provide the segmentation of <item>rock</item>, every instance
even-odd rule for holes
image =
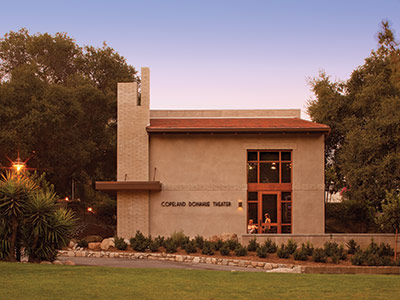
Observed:
[[[99,242],[90,242],[92,243],[88,243],[88,248],[91,250],[100,250],[100,247],[101,243]]]
[[[268,270],[265,272],[274,273],[297,273],[297,269],[296,272],[294,269],[288,268],[275,268],[277,269]]]
[[[192,261],[194,263],[200,263],[200,257],[194,257]]]
[[[40,264],[47,264],[48,265],[49,264],[53,264],[49,261],[41,261]]]
[[[65,260],[63,264],[65,265],[69,265],[72,266],[76,264],[72,261],[68,260],[66,262]]]
[[[68,251],[67,254],[68,257],[75,257],[75,255],[74,251]]]
[[[266,270],[272,270],[273,268],[271,264],[272,263],[265,263],[264,268]]]
[[[101,243],[100,247],[101,249],[106,251],[111,247],[115,247],[114,240],[114,238],[108,238],[104,239]]]
[[[183,262],[184,261],[184,257],[181,255],[176,255],[176,261],[179,262]]]
[[[68,245],[68,248],[74,248],[76,245],[76,243],[71,240]]]
[[[59,260],[56,260],[52,262],[54,263],[52,264],[57,265],[63,265],[63,262]]]
[[[300,273],[298,274],[303,273],[303,268],[300,266],[294,266],[292,270],[293,270],[293,273]]]

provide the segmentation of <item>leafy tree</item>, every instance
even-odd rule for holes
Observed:
[[[376,220],[377,224],[382,231],[395,233],[396,229],[400,231],[400,194],[392,192],[388,192],[385,200],[382,204],[382,213],[377,216]]]
[[[48,189],[42,189],[35,180],[39,177],[33,177],[34,181],[26,175],[9,172],[0,179],[0,259],[12,261],[19,260],[21,250],[23,246],[31,262],[46,260],[52,261],[56,258],[57,250],[67,245],[74,225],[74,219],[71,211],[59,207],[56,202],[57,197],[51,185],[45,182],[43,178],[39,178],[38,182],[45,185]]]
[[[8,166],[7,156],[14,159],[18,150],[23,158],[30,157],[34,150],[36,155],[29,161],[29,166],[47,172],[47,179],[54,183],[60,196],[69,195],[72,180],[80,184],[80,189],[91,185],[92,180],[113,180],[116,172],[116,83],[122,81],[139,81],[135,69],[126,63],[125,59],[105,44],[100,48],[89,46],[81,47],[64,32],[51,35],[47,33],[32,35],[24,28],[17,32],[9,31],[0,41],[0,146],[0,166]],[[84,198],[83,191],[77,190],[79,195]]]
[[[378,35],[380,47],[366,58],[364,64],[353,71],[349,80],[333,82],[324,72],[310,82],[316,98],[308,103],[308,112],[313,121],[324,123],[331,127],[331,134],[327,137],[326,146],[326,160],[327,170],[334,173],[337,178],[334,183],[337,187],[344,186],[348,188],[345,194],[346,200],[343,204],[345,218],[355,223],[359,223],[361,231],[367,231],[374,223],[374,212],[381,209],[381,203],[385,198],[386,192],[400,189],[400,51],[399,46],[387,22],[382,22],[382,30]]]

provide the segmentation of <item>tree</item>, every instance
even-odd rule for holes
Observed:
[[[71,211],[58,207],[56,200],[57,198],[52,186],[45,181],[43,177],[34,176],[31,178],[23,174],[18,174],[9,172],[0,179],[0,259],[12,261],[18,261],[22,247],[23,247],[31,262],[46,260],[52,261],[56,258],[57,250],[67,245],[73,229],[75,220]],[[42,188],[38,183],[44,184]]]
[[[125,59],[105,44],[100,48],[89,46],[81,47],[64,32],[51,35],[47,33],[30,35],[27,29],[22,29],[17,32],[10,32],[0,39],[0,146],[0,166],[7,166],[6,157],[14,158],[18,150],[22,157],[30,157],[34,150],[36,155],[29,162],[30,166],[46,172],[49,180],[54,183],[60,196],[69,195],[72,180],[83,185],[90,185],[92,180],[113,180],[116,173],[116,83],[120,81],[139,81],[135,69],[126,63]]]
[[[400,230],[400,194],[392,193],[387,193],[386,200],[382,204],[382,213],[377,216],[376,221],[380,229],[381,230],[387,232],[395,232],[396,230]]]
[[[363,224],[363,232],[369,229],[374,223],[374,214],[370,211],[381,211],[381,202],[385,199],[387,191],[394,191],[400,189],[400,85],[399,81],[400,67],[400,49],[387,22],[382,22],[382,30],[378,36],[380,46],[378,50],[372,52],[363,65],[354,70],[349,80],[345,81],[332,82],[325,73],[321,73],[319,77],[310,82],[316,98],[308,103],[308,112],[313,121],[324,123],[331,127],[331,133],[326,142],[326,161],[327,169],[333,167],[338,178],[339,184],[347,187],[345,207],[347,217],[354,222]]]

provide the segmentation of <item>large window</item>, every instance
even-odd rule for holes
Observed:
[[[248,177],[248,183],[291,183],[291,170],[292,162],[291,158],[292,154],[290,151],[248,151],[247,155]]]
[[[248,229],[253,233],[292,233],[292,152],[287,150],[283,151],[248,150],[247,155],[247,166],[248,196],[247,206],[248,220]],[[250,229],[256,227],[256,231]]]

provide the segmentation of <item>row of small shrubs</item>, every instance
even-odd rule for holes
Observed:
[[[367,265],[372,266],[395,265],[400,265],[400,260],[394,263],[391,259],[394,253],[389,244],[382,243],[378,245],[372,241],[366,250],[361,250],[361,248],[354,240],[350,240],[346,245],[347,251],[343,245],[340,245],[335,242],[326,242],[323,248],[314,248],[310,242],[302,243],[299,248],[296,242],[291,239],[285,244],[278,246],[268,238],[264,243],[259,244],[255,238],[251,239],[246,247],[240,244],[236,239],[209,241],[200,236],[191,239],[181,231],[175,232],[169,237],[166,238],[159,236],[153,239],[151,236],[145,237],[141,232],[137,231],[134,237],[129,240],[130,245],[133,250],[141,252],[147,251],[158,252],[160,247],[164,247],[167,253],[176,253],[179,247],[184,250],[189,254],[200,252],[205,255],[214,255],[217,250],[222,256],[229,256],[232,252],[237,256],[245,256],[249,252],[255,252],[258,257],[265,258],[272,253],[276,253],[279,258],[288,259],[291,255],[294,260],[301,261],[310,260],[323,263],[330,262],[337,264],[347,259],[348,254],[352,255],[351,262],[354,265]],[[125,250],[128,245],[123,238],[115,237],[114,241],[116,249]]]

